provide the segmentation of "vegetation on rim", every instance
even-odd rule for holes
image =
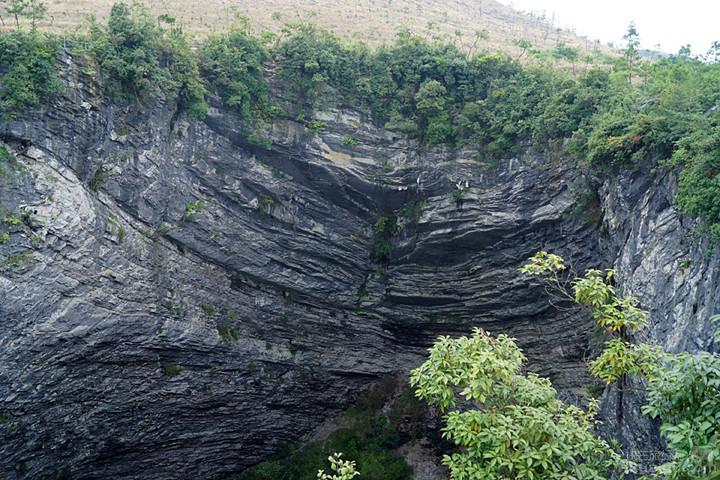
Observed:
[[[262,127],[285,113],[271,101],[266,68],[271,62],[285,83],[295,89],[298,105],[309,111],[327,92],[346,105],[361,105],[378,125],[403,134],[423,146],[472,147],[482,159],[508,158],[532,147],[539,151],[558,145],[584,168],[604,173],[651,167],[681,169],[677,204],[683,211],[704,221],[705,229],[720,236],[720,44],[716,44],[703,59],[692,58],[685,52],[652,64],[638,63],[638,33],[632,26],[626,35],[627,47],[622,58],[577,71],[578,51],[558,42],[552,55],[572,65],[570,70],[551,65],[541,54],[529,65],[501,53],[467,52],[447,38],[432,40],[401,30],[394,43],[373,48],[343,41],[331,33],[306,23],[289,24],[279,33],[253,34],[246,24],[209,37],[196,53],[179,23],[167,14],[154,19],[141,6],[113,5],[106,25],[90,19],[87,33],[69,39],[69,46],[93,65],[106,92],[123,102],[154,102],[159,93],[176,102],[180,111],[201,119],[207,114],[206,94],[213,92],[248,125],[247,140],[261,139]],[[440,338],[426,363],[412,374],[417,395],[444,410],[457,406],[458,394],[480,407],[447,413],[445,435],[462,449],[444,458],[454,478],[492,477],[529,478],[593,478],[630,471],[632,466],[592,432],[594,413],[562,403],[547,379],[521,373],[524,356],[511,339],[477,330],[469,338]],[[589,365],[591,373],[608,384],[621,384],[632,376],[649,379],[647,414],[663,418],[662,430],[675,457],[657,473],[675,480],[715,475],[720,467],[718,394],[720,369],[716,355],[665,355],[654,346],[631,342],[631,334],[643,327],[647,317],[633,298],[618,296],[610,271],[589,270],[581,277],[571,278],[569,299],[587,307],[609,337],[602,354]],[[42,2],[5,2],[5,12],[16,16],[16,30],[0,36],[0,108],[5,118],[20,115],[61,91],[55,68],[60,53],[58,37],[40,32],[35,26],[45,13]],[[377,467],[379,478],[406,478],[408,466],[386,452],[396,444],[396,434],[383,416],[359,430],[342,431],[311,453],[312,463],[342,446],[369,479]],[[374,224],[372,259],[387,261],[399,227],[396,213],[385,213]],[[566,268],[559,257],[541,253],[522,271],[543,277],[560,288],[559,276]],[[248,478],[273,478],[279,469],[297,469],[301,479],[307,465],[297,466],[298,457],[292,455],[248,473]],[[25,251],[1,262],[3,267],[18,267],[34,259]],[[218,335],[227,342],[239,340],[239,332],[218,323]],[[186,205],[184,219],[192,222],[203,209],[204,203]],[[257,206],[261,215],[273,214],[273,198],[260,197]],[[91,190],[100,190],[108,176],[101,168],[89,182]],[[172,362],[161,365],[163,375],[178,376],[185,370]],[[207,316],[217,315],[215,305],[204,304],[200,307]],[[8,214],[3,223],[18,227],[21,218]],[[347,135],[341,143],[353,148],[359,141]],[[333,457],[332,464],[349,471],[350,466]],[[417,219],[419,213],[409,209],[400,216]],[[31,29],[21,28],[21,17],[27,17]],[[530,45],[517,41],[524,54]],[[310,123],[312,130],[319,132],[322,126]],[[462,190],[452,196],[461,203]],[[10,241],[5,231],[0,244]]]
[[[373,48],[343,41],[331,33],[306,23],[290,23],[279,33],[253,34],[245,20],[227,32],[212,34],[196,53],[178,20],[166,14],[154,20],[143,7],[114,4],[106,25],[90,20],[87,35],[71,38],[73,47],[96,63],[103,84],[110,93],[132,100],[151,102],[158,87],[190,114],[201,118],[206,114],[206,91],[214,91],[247,122],[247,139],[260,146],[268,145],[259,128],[285,113],[270,101],[264,64],[272,61],[299,96],[310,104],[330,89],[351,106],[361,102],[377,123],[429,145],[471,146],[485,159],[508,157],[530,147],[542,149],[559,144],[588,168],[603,171],[617,171],[650,162],[666,168],[683,168],[677,202],[682,211],[703,219],[706,230],[720,234],[720,170],[717,166],[720,108],[720,43],[701,59],[691,58],[686,52],[655,63],[637,62],[638,34],[632,25],[626,36],[628,44],[624,56],[578,71],[570,71],[540,57],[526,66],[504,54],[478,51],[470,55],[448,39],[432,40],[401,30],[394,43]],[[61,87],[54,69],[59,51],[57,37],[21,27],[0,37],[0,63],[3,67],[0,107],[7,118],[39,105],[40,97],[58,93]],[[554,49],[554,57],[575,59],[566,45]],[[42,9],[20,13],[34,19],[42,17]],[[357,140],[347,137],[343,142],[352,146]]]

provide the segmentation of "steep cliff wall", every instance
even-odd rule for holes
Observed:
[[[655,169],[645,164],[639,171],[620,175],[605,181],[601,189],[607,243],[605,247],[613,257],[619,283],[626,293],[637,297],[645,309],[649,310],[649,328],[641,334],[641,340],[661,345],[668,352],[720,351],[720,346],[712,341],[715,327],[708,319],[717,312],[720,301],[720,256],[712,240],[692,234],[700,224],[683,217],[673,205],[678,183],[677,172]],[[648,465],[668,461],[658,440],[658,425],[641,414],[640,407],[644,402],[641,385],[626,385],[623,393],[613,388],[606,392],[603,407],[607,431],[624,444],[627,455],[643,464],[646,474]]]
[[[624,283],[661,320],[652,332],[672,347],[685,348],[708,332],[699,319],[692,330],[684,322],[702,318],[718,299],[717,255],[708,259],[702,247],[689,243],[671,204],[673,178],[647,173],[608,182],[603,189],[606,235],[572,211],[583,181],[568,162],[534,153],[484,166],[472,151],[428,150],[374,126],[358,111],[328,108],[317,116],[327,123],[317,135],[293,120],[278,121],[270,132],[271,148],[250,147],[241,134],[243,124],[231,113],[215,107],[203,122],[190,120],[161,99],[151,105],[121,106],[102,96],[69,58],[66,65],[67,94],[53,103],[0,126],[0,137],[16,158],[6,164],[0,186],[3,214],[18,216],[7,242],[0,247],[0,464],[6,478],[149,479],[218,478],[254,464],[284,444],[297,439],[350,403],[360,391],[385,374],[405,372],[422,361],[424,351],[437,335],[465,333],[475,326],[515,335],[530,358],[529,368],[549,377],[568,396],[590,383],[584,364],[589,353],[592,320],[570,308],[558,311],[549,305],[544,290],[529,285],[515,269],[539,248],[559,252],[580,267],[605,265],[615,257]],[[379,216],[397,211],[401,226],[387,263],[372,260],[373,226]],[[400,209],[421,203],[420,215],[400,215]],[[461,201],[452,193],[461,184]]]

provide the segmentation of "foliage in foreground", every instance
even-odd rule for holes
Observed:
[[[590,363],[590,372],[609,384],[619,382],[618,394],[622,394],[623,385],[628,377],[640,377],[648,381],[647,404],[642,409],[643,413],[662,420],[661,433],[667,441],[667,446],[673,453],[673,459],[657,468],[652,478],[674,480],[703,480],[720,477],[720,355],[703,352],[696,354],[687,353],[671,354],[663,353],[658,346],[632,342],[630,334],[643,328],[647,320],[647,313],[637,307],[638,301],[632,297],[619,297],[612,282],[613,271],[588,270],[583,277],[563,275],[568,268],[560,256],[540,251],[520,270],[524,273],[540,277],[557,292],[589,308],[598,323],[611,337],[600,356]],[[572,294],[567,291],[567,278],[571,279]]]
[[[522,375],[520,369],[526,358],[513,340],[505,335],[494,337],[477,328],[470,337],[453,338],[441,337],[430,350],[429,359],[411,374],[411,384],[416,388],[416,395],[445,411],[452,409],[445,417],[444,436],[460,447],[461,451],[444,457],[444,463],[450,468],[452,480],[468,480],[482,478],[527,479],[604,479],[613,474],[623,475],[633,470],[633,464],[623,458],[606,442],[593,434],[597,404],[592,403],[588,411],[561,402],[549,381],[534,374]],[[460,398],[467,402],[461,407]]]
[[[542,251],[529,258],[528,263],[519,269],[522,273],[541,278],[562,300],[570,300],[589,309],[598,326],[610,337],[605,343],[605,347],[599,357],[591,361],[589,365],[590,372],[607,384],[618,382],[623,383],[629,377],[649,377],[658,369],[662,356],[659,348],[650,344],[631,342],[631,335],[646,327],[648,313],[638,307],[638,300],[631,296],[620,296],[613,283],[614,270],[609,269],[604,272],[596,269],[588,269],[582,277],[576,275],[566,265],[560,256]]]
[[[720,355],[703,352],[696,354],[684,353],[672,355],[667,367],[658,375],[652,378],[648,386],[648,404],[642,408],[644,413],[654,418],[662,418],[661,433],[667,441],[668,447],[674,454],[673,460],[659,467],[654,478],[664,478],[670,480],[680,480],[703,479],[720,476]]]
[[[361,474],[355,468],[355,463],[356,462],[342,459],[342,453],[336,453],[327,458],[331,466],[330,467],[333,473],[329,474],[322,470],[318,470],[317,479],[320,480],[353,480],[354,477]]]

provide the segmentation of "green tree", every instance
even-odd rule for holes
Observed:
[[[596,404],[592,402],[588,411],[566,404],[559,400],[549,380],[531,373],[523,376],[521,369],[526,358],[513,340],[505,335],[494,337],[477,328],[471,336],[458,338],[441,337],[430,350],[430,356],[424,364],[411,373],[410,382],[417,396],[446,412],[443,436],[460,447],[461,451],[444,456],[443,462],[449,467],[452,480],[497,479],[603,479],[612,474],[623,475],[635,467],[593,433]]]
[[[558,59],[567,61],[571,63],[572,69],[572,73],[575,74],[575,65],[579,57],[579,48],[569,46],[563,43],[557,43],[553,52],[554,56]]]
[[[532,43],[525,39],[513,39],[512,44],[520,49],[520,52],[516,58],[518,61],[527,53],[528,49],[532,48]]]
[[[197,117],[203,117],[207,108],[204,99],[205,90],[194,55],[180,25],[167,15],[155,22],[143,6],[136,3],[131,7],[124,3],[115,3],[111,9],[107,25],[102,25],[91,19],[89,30],[89,52],[99,64],[105,90],[113,95],[142,100],[152,98],[152,94],[162,91],[169,97],[177,100],[180,108]],[[164,29],[163,24],[170,26]]]
[[[626,42],[626,46],[623,52],[625,63],[627,68],[628,82],[631,84],[633,80],[633,74],[636,69],[640,59],[639,46],[640,48],[640,38],[635,23],[631,21],[623,38]]]
[[[283,27],[281,34],[286,38],[277,47],[274,52],[281,66],[281,70],[289,85],[297,94],[312,104],[322,92],[330,85],[343,89],[348,86],[353,84],[358,72],[353,63],[357,60],[352,48],[344,46],[335,35],[310,24],[300,23],[291,23]]]
[[[553,287],[552,292],[589,307],[598,323],[611,337],[601,355],[590,363],[590,371],[607,383],[620,382],[622,394],[622,383],[631,377],[641,377],[647,381],[647,404],[642,409],[643,413],[662,420],[660,430],[674,456],[672,460],[658,467],[652,478],[671,480],[705,480],[720,476],[720,355],[703,352],[694,355],[689,353],[670,354],[662,353],[659,347],[642,343],[634,343],[629,340],[630,333],[642,328],[646,322],[647,313],[637,308],[637,301],[631,297],[618,297],[611,282],[612,270],[605,271],[590,270],[582,277],[571,275],[572,295],[567,292],[568,275],[563,274],[568,268],[560,256],[539,251],[521,270],[530,275],[543,277],[546,283]]]
[[[389,257],[392,250],[392,238],[398,233],[399,229],[396,215],[393,213],[387,213],[378,217],[373,227],[373,242],[371,252],[371,257],[377,262],[389,260]]]
[[[446,143],[453,132],[450,122],[446,104],[448,100],[447,90],[443,84],[435,80],[426,80],[420,87],[415,97],[419,127],[425,131],[425,140],[429,145]]]
[[[0,0],[0,4],[2,4],[4,12],[8,15],[14,17],[16,28],[20,29],[20,20],[25,19],[29,20],[33,32],[36,30],[37,22],[41,21],[45,16],[47,12],[47,8],[44,2],[37,0]]]
[[[657,468],[654,478],[662,478],[668,480],[695,480],[716,478],[720,477],[720,355],[703,352],[698,354],[682,353],[674,355],[670,358],[668,366],[658,375],[652,378],[648,386],[648,404],[642,408],[642,412],[654,418],[662,418],[661,433],[667,441],[667,446],[674,454],[673,459]]]
[[[333,473],[329,474],[321,470],[318,471],[317,478],[319,480],[352,480],[361,473],[355,469],[355,462],[341,459],[343,453],[335,453],[327,458],[330,463],[330,467]]]
[[[706,54],[704,58],[706,62],[711,63],[716,63],[720,61],[720,41],[714,41]]]
[[[60,92],[61,83],[56,74],[56,63],[59,50],[59,45],[57,39],[50,35],[38,32],[27,33],[22,31],[14,31],[0,36],[0,71],[4,71],[0,85],[0,111],[5,119],[21,114],[27,109],[38,106],[41,98]]]
[[[631,342],[630,335],[646,327],[648,313],[638,307],[638,300],[631,296],[619,296],[613,282],[614,270],[609,269],[604,272],[596,269],[588,269],[583,276],[577,276],[572,269],[567,267],[563,259],[557,255],[541,251],[531,257],[525,265],[518,270],[523,273],[540,278],[551,287],[554,295],[559,295],[561,299],[573,301],[588,308],[597,323],[609,337],[601,354],[589,364],[590,372],[607,384],[618,382],[622,384],[630,377],[650,377],[659,367],[663,356],[659,347],[648,344]]]
[[[199,55],[200,71],[209,84],[221,97],[225,105],[239,112],[245,120],[257,120],[267,113],[269,108],[268,89],[263,73],[263,64],[267,59],[267,52],[258,39],[250,34],[248,24],[241,24],[224,33],[211,35],[204,44]]]

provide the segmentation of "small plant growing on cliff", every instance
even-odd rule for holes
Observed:
[[[374,233],[371,254],[372,258],[376,261],[384,261],[388,259],[392,249],[392,239],[397,233],[399,229],[396,215],[389,213],[380,216],[375,223],[373,229]]]
[[[6,214],[3,219],[3,223],[4,223],[9,226],[17,226],[21,224],[22,220],[20,216],[16,214]]]
[[[463,191],[459,188],[454,188],[452,191],[452,198],[456,205],[460,205],[462,203],[463,197]]]
[[[239,341],[241,337],[240,331],[236,328],[230,325],[222,323],[218,323],[216,326],[219,335],[224,341],[230,343]]]
[[[315,133],[319,133],[326,125],[326,123],[327,122],[315,119],[309,122],[307,128],[311,131]]]
[[[176,376],[180,374],[184,369],[178,365],[171,362],[167,362],[162,365],[162,371],[164,375],[169,376]]]
[[[344,136],[341,141],[342,146],[355,146],[359,144],[358,140],[351,136]]]
[[[211,303],[206,301],[202,301],[200,305],[201,310],[207,315],[209,316],[213,316],[216,314],[217,310],[215,306]]]
[[[22,252],[22,253],[11,256],[3,260],[0,260],[0,267],[5,266],[16,268],[18,268],[28,264],[34,259],[28,252]]]
[[[410,203],[411,204],[406,205],[400,209],[399,214],[402,218],[409,222],[413,223],[417,223],[421,217],[425,204],[424,199],[419,201]]]
[[[2,163],[9,162],[13,160],[13,156],[5,145],[0,145],[0,163]]]
[[[342,453],[335,453],[328,458],[328,459],[332,473],[329,474],[322,470],[319,470],[317,476],[317,480],[352,480],[361,473],[356,470],[355,461],[342,460]]]
[[[261,196],[258,200],[258,211],[261,216],[270,215],[274,202],[273,198],[268,196]]]
[[[109,176],[101,166],[95,173],[89,182],[89,188],[94,192],[98,192],[107,181]]]
[[[533,374],[521,375],[522,364],[527,360],[513,340],[505,335],[494,337],[476,328],[471,336],[458,338],[440,337],[431,349],[429,359],[411,374],[410,381],[417,396],[446,412],[443,436],[456,444],[461,450],[443,457],[443,462],[450,470],[452,480],[482,479],[523,479],[604,478],[614,474],[621,476],[632,471],[635,465],[626,460],[607,443],[593,434],[597,402],[591,402],[588,411],[560,401],[549,380]],[[465,407],[459,407],[461,397],[467,402]]]
[[[202,198],[197,201],[186,204],[184,209],[183,220],[186,221],[191,222],[196,220],[198,214],[205,210],[206,206],[205,198]]]

